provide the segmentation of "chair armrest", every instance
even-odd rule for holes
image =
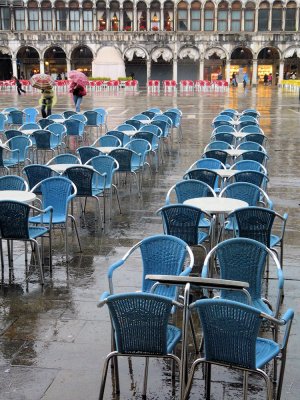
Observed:
[[[125,259],[122,258],[122,259],[118,261],[110,266],[108,271],[107,276],[110,279],[112,279],[112,277],[114,270],[118,268],[124,264],[125,260]]]
[[[192,269],[192,267],[188,267],[190,266],[186,267],[179,275],[180,276],[187,276],[191,273]]]
[[[284,279],[283,272],[281,268],[277,268],[278,285],[279,290],[280,289],[283,289],[284,285]]]
[[[104,306],[106,304],[107,300],[107,299],[110,295],[110,293],[108,292],[104,292],[100,297],[98,303],[97,302],[97,307],[100,308]]]
[[[283,340],[281,345],[282,349],[285,349],[287,345],[289,337],[291,326],[294,316],[294,310],[289,308],[281,318],[281,320],[286,327],[284,334]]]

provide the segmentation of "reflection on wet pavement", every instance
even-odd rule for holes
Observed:
[[[289,213],[285,244],[285,296],[282,310],[292,307],[299,313],[299,258],[300,221],[299,212],[300,194],[299,171],[300,167],[299,104],[298,95],[275,88],[262,87],[250,90],[232,90],[228,93],[206,93],[151,96],[144,92],[133,94],[96,92],[83,99],[83,111],[97,106],[106,108],[109,112],[108,125],[110,129],[132,116],[150,107],[158,107],[164,110],[171,107],[179,107],[183,113],[183,141],[179,146],[175,134],[170,154],[164,154],[164,163],[160,165],[158,173],[152,167],[152,175],[147,170],[140,199],[133,184],[131,194],[126,186],[120,184],[121,216],[114,199],[112,217],[105,225],[104,231],[95,228],[93,202],[89,203],[86,224],[81,221],[79,226],[83,249],[83,253],[79,254],[73,232],[69,230],[70,250],[72,259],[68,266],[64,260],[64,242],[60,231],[55,231],[53,267],[52,276],[47,267],[45,275],[46,287],[41,291],[37,274],[26,284],[24,280],[24,244],[15,245],[14,284],[2,286],[0,296],[0,398],[12,400],[90,400],[97,399],[104,357],[110,350],[110,324],[107,310],[96,308],[98,298],[108,287],[106,276],[108,266],[123,256],[132,245],[146,236],[162,232],[161,220],[156,215],[156,210],[162,206],[168,189],[181,178],[186,169],[200,156],[211,135],[211,122],[215,115],[226,107],[242,110],[249,107],[257,108],[261,114],[261,126],[268,138],[267,149],[271,158],[268,165],[270,180],[268,188],[270,197],[274,201],[276,211]],[[300,385],[299,381],[300,351],[297,342],[299,322],[296,314],[289,345],[288,356],[282,399],[294,400],[299,397]],[[168,362],[152,360],[150,364],[149,389],[149,399],[178,399],[178,381],[175,396],[172,391]],[[220,368],[213,368],[212,400],[242,398],[242,375]],[[143,364],[141,360],[133,359],[133,372],[128,370],[128,361],[124,358],[120,363],[121,399],[141,399]],[[118,291],[134,290],[140,286],[139,257],[134,257],[133,265],[116,274]],[[39,94],[27,94],[18,98],[16,93],[0,92],[1,109],[15,104],[21,108],[37,105]],[[251,377],[249,383],[249,399],[265,399],[264,384],[255,377]],[[202,398],[203,390],[203,376],[201,370],[197,373],[190,400]],[[53,112],[59,112],[72,108],[71,98],[66,94],[61,94]],[[112,399],[112,382],[108,377],[105,400]],[[78,203],[75,207],[75,217],[79,220]],[[271,281],[271,290],[275,282]]]

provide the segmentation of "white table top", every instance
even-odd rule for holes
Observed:
[[[225,169],[213,169],[213,171],[214,171],[222,178],[229,178],[233,176],[234,174],[238,172],[237,170]]]
[[[143,120],[139,120],[141,123],[146,124],[150,124],[151,122],[151,120],[150,119],[147,119]]]
[[[36,195],[33,193],[24,191],[14,190],[1,190],[0,193],[0,201],[3,200],[19,201],[22,202],[29,203],[33,202],[36,198]]]
[[[56,123],[61,123],[65,122],[65,119],[63,118],[57,118],[51,119],[51,115],[49,119],[55,122]]]
[[[21,132],[26,135],[32,135],[34,131],[35,133],[35,131],[40,129],[42,128],[37,128],[35,129],[24,129],[19,132]]]
[[[185,201],[184,204],[192,206],[199,208],[203,211],[212,214],[228,214],[236,209],[248,206],[248,203],[244,201],[231,198],[215,197],[203,197],[201,198],[193,198]]]
[[[66,169],[73,167],[83,167],[83,166],[87,168],[92,168],[91,166],[79,164],[65,164],[61,163],[63,164],[53,164],[48,165],[52,170],[58,173],[64,173]]]
[[[124,131],[122,132],[128,136],[133,136],[139,131],[133,130],[127,130],[129,131]]]
[[[229,150],[224,150],[228,155],[233,157],[237,157],[241,155],[245,152],[245,150],[231,149],[227,149]]]
[[[96,147],[96,149],[97,149],[103,153],[108,154],[112,151],[118,148],[119,147],[113,147],[103,146],[99,146],[101,147]]]

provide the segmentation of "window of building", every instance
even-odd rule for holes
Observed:
[[[271,26],[272,31],[281,31],[282,29],[282,13],[283,9],[282,7],[282,3],[278,1],[276,1],[273,3],[272,14],[272,28]]]
[[[166,1],[164,5],[164,30],[167,31],[172,31],[173,29],[174,10],[174,5],[172,1]]]
[[[56,13],[56,30],[59,31],[66,31],[67,27],[67,10],[65,7],[65,3],[62,1],[58,1],[55,3]]]
[[[106,5],[105,1],[98,1],[96,4],[98,26],[98,30],[103,31],[107,29],[106,10]]]
[[[215,8],[213,3],[209,1],[207,2],[206,3],[204,9],[204,30],[207,31],[213,31],[214,29],[214,18]]]
[[[188,29],[188,6],[186,2],[182,1],[178,3],[177,10],[177,30],[180,31],[187,31]]]
[[[141,1],[137,3],[137,10],[138,26],[138,30],[141,31],[146,31],[147,29],[147,6],[145,2]]]
[[[246,2],[244,13],[244,30],[249,32],[253,32],[255,28],[255,4],[252,2],[248,2],[247,4]]]
[[[130,1],[125,1],[123,4],[123,27],[124,31],[132,31],[133,29],[133,3]]]
[[[201,29],[201,5],[199,1],[195,1],[191,3],[191,13],[190,11],[191,19],[191,30],[194,31],[200,31]]]
[[[3,30],[9,30],[11,29],[11,25],[10,21],[11,19],[10,14],[10,10],[8,4],[9,3],[4,2],[4,4],[0,6],[0,29]]]
[[[242,15],[241,4],[239,1],[236,1],[232,3],[231,20],[231,31],[233,32],[237,32],[241,31],[241,19]]]
[[[270,12],[269,3],[265,2],[262,2],[258,11],[258,30],[261,31],[268,31],[269,17]]]
[[[28,19],[28,29],[32,31],[40,30],[39,29],[39,14],[38,5],[36,1],[30,1],[27,3]]]
[[[47,0],[48,1],[43,1],[41,4],[41,8],[42,26],[42,30],[45,31],[52,31],[52,17],[51,2]]]
[[[69,25],[70,31],[79,31],[80,29],[80,19],[79,4],[76,2],[78,1],[71,1],[69,4],[69,19],[70,27]]]
[[[115,1],[112,1],[110,4],[110,11],[111,29],[113,31],[119,31],[120,12],[119,7],[120,9],[119,2]]]
[[[285,31],[295,31],[296,29],[296,15],[297,7],[295,2],[292,1],[288,3],[286,7],[286,14],[285,27]]]
[[[221,2],[218,7],[217,26],[217,30],[223,32],[228,30],[228,3],[226,2]]]
[[[83,11],[83,31],[93,31],[93,12],[92,7],[93,9],[93,3],[90,1],[84,1],[82,5]]]
[[[15,28],[17,31],[26,30],[25,21],[25,10],[23,7],[23,3],[15,2],[13,4],[15,8],[14,9],[15,24]]]
[[[151,26],[151,30],[156,31],[158,31],[160,28],[160,3],[157,1],[153,1],[150,6],[150,12]]]

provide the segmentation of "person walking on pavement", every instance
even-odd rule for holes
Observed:
[[[21,95],[21,92],[25,93],[27,92],[23,89],[22,88],[22,84],[17,77],[13,76],[13,78],[15,81],[15,83],[17,87],[18,94]]]
[[[45,118],[52,114],[52,107],[54,95],[53,89],[50,85],[49,87],[42,90],[41,104],[42,102],[41,111],[42,117]]]
[[[70,86],[70,90],[69,90],[73,95],[73,99],[75,107],[76,112],[80,112],[80,108],[83,96],[85,96],[87,93],[83,83],[82,85],[81,82],[72,82]]]

